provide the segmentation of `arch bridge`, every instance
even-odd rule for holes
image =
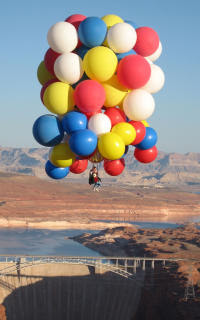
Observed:
[[[5,276],[11,274],[15,272],[20,272],[21,270],[31,266],[46,264],[64,264],[85,265],[89,266],[94,267],[101,271],[108,271],[116,274],[122,277],[130,279],[135,279],[136,277],[137,268],[141,268],[144,272],[147,265],[153,270],[156,264],[165,266],[166,264],[175,263],[179,261],[189,261],[186,259],[166,259],[146,257],[107,257],[99,256],[93,257],[71,256],[56,256],[16,255],[0,255],[0,277]]]

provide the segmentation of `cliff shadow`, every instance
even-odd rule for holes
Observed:
[[[73,276],[43,277],[43,280],[34,279],[34,275],[27,275],[27,284],[13,290],[5,299],[3,304],[6,308],[7,320],[86,320],[127,320],[132,319],[137,309],[140,300],[141,290],[136,284],[134,280],[130,280],[114,275],[109,275],[110,273],[94,275],[94,270],[90,270],[90,274],[86,276]],[[26,275],[23,275],[23,283]],[[15,275],[16,279],[19,276]]]

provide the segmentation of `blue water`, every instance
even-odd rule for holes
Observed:
[[[5,229],[0,229],[0,254],[35,255],[52,255],[83,256],[100,256],[100,254],[70,239],[66,239],[65,237],[71,237],[85,233],[98,233],[98,230],[62,230],[20,229],[7,229],[3,228]],[[132,224],[138,226],[142,228],[176,228],[181,225],[177,223],[159,222],[154,222],[136,221],[132,222],[126,221]],[[110,222],[109,220],[102,220],[100,221]]]
[[[0,254],[10,254],[33,255],[57,255],[80,256],[99,256],[99,253],[96,252],[85,247],[81,244],[69,239],[65,239],[65,237],[74,236],[81,234],[85,232],[95,232],[90,230],[50,230],[28,229],[0,229]]]

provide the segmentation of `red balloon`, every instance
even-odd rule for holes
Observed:
[[[138,160],[140,162],[144,163],[148,163],[153,162],[156,158],[158,154],[158,151],[156,146],[155,146],[151,148],[146,150],[142,150],[138,148],[135,148],[134,155],[137,161]]]
[[[43,99],[44,93],[47,87],[51,84],[55,82],[59,82],[59,80],[57,79],[51,79],[45,83],[41,89],[40,93],[40,97],[43,104]]]
[[[119,159],[115,160],[104,160],[104,169],[106,172],[108,174],[112,176],[116,176],[120,175],[123,171],[125,167],[125,160],[123,159]]]
[[[143,87],[148,81],[150,77],[151,73],[151,69],[150,65],[145,58],[139,55],[130,55],[125,57],[119,62],[119,63],[117,71],[117,76],[121,84],[126,87],[130,89],[137,89]]]
[[[98,112],[91,113],[87,113],[83,112],[81,113],[85,114],[88,120],[88,122],[90,118],[94,115],[100,113],[102,113],[101,110],[96,111]]]
[[[71,170],[69,171],[75,174],[79,174],[83,172],[87,169],[88,164],[88,160],[84,159],[82,160],[75,160],[75,162],[71,165],[69,169]]]
[[[54,51],[50,48],[49,48],[46,53],[44,59],[44,63],[47,69],[51,74],[55,76],[54,69],[54,65],[55,61],[61,54]]]
[[[81,22],[87,18],[87,17],[81,14],[74,14],[70,16],[64,21],[71,23],[76,29],[78,31],[79,26]],[[82,44],[80,40],[78,42],[77,48],[79,48]]]
[[[136,29],[137,36],[137,40],[135,46],[134,45],[134,50],[139,54],[145,57],[146,57],[153,54],[158,48],[159,46],[159,37],[156,31],[153,29],[149,27],[141,27]]]
[[[101,109],[105,101],[106,96],[105,91],[102,85],[98,82],[94,80],[85,80],[81,82],[76,87],[74,94],[75,102],[75,103],[79,109],[83,112],[89,113],[93,113],[96,112]]]
[[[112,127],[116,124],[122,122],[126,122],[126,116],[124,112],[120,109],[115,107],[109,108],[108,107],[104,114],[108,116],[109,117],[111,121]]]
[[[144,138],[146,134],[146,128],[143,123],[139,121],[134,121],[132,120],[128,122],[135,128],[136,132],[136,136],[135,140],[131,143],[131,145],[135,145],[141,143]]]

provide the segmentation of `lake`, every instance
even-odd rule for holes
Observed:
[[[23,255],[56,255],[79,256],[100,256],[100,254],[70,239],[64,237],[72,237],[86,232],[93,233],[98,233],[98,230],[58,230],[36,229],[29,229],[5,228],[0,230],[0,254],[5,254],[10,255],[14,254]],[[142,228],[175,228],[181,225],[180,223],[159,222],[143,221],[136,221],[131,223],[138,226]],[[104,220],[108,222],[110,220]]]

